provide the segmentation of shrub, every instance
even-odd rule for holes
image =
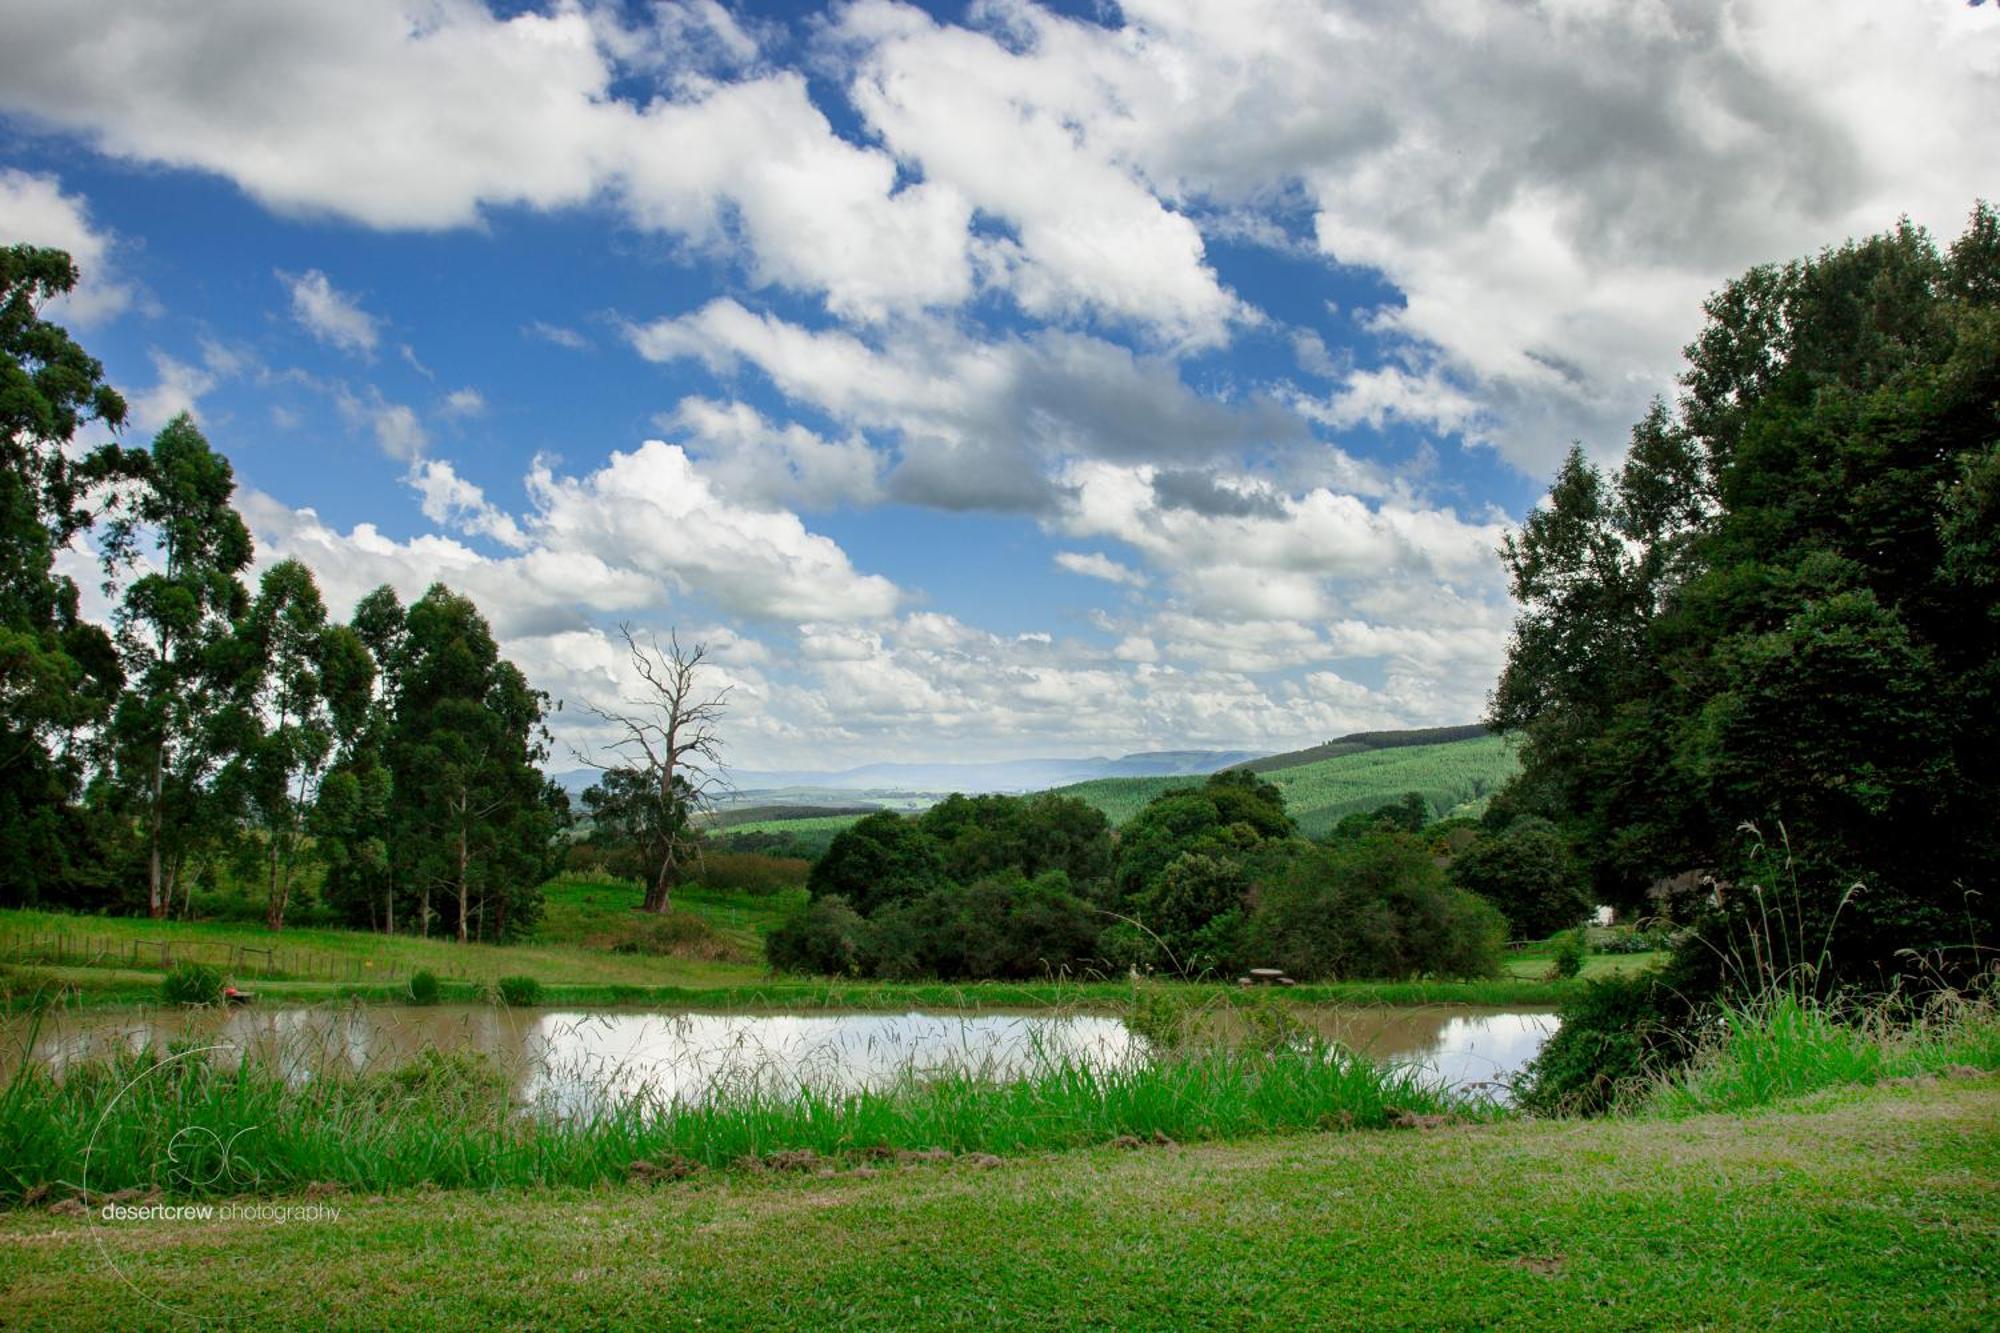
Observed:
[[[704,918],[684,910],[650,914],[624,928],[620,936],[610,944],[611,952],[715,961],[735,960],[741,958],[741,950]]]
[[[440,991],[440,985],[436,975],[427,969],[419,969],[410,976],[408,983],[408,997],[413,1004],[428,1005],[438,1002]]]
[[[496,984],[497,993],[501,1002],[511,1007],[531,1007],[541,1002],[542,986],[535,978],[517,975],[500,978]]]
[[[700,882],[710,888],[766,896],[805,884],[811,869],[811,862],[799,857],[769,855],[754,851],[705,850],[701,859]]]
[[[1673,944],[1673,931],[1665,928],[1635,929],[1611,934],[1597,943],[1595,951],[1607,955],[1627,955],[1663,951],[1671,948]]]
[[[945,882],[935,841],[914,820],[886,811],[865,817],[838,834],[810,871],[808,886],[814,899],[840,897],[868,916],[886,904],[920,896]]]
[[[163,1000],[168,1004],[187,1005],[213,1005],[221,1002],[224,982],[220,973],[214,968],[191,962],[184,962],[175,966],[162,980],[161,991]]]
[[[1599,1114],[1651,1086],[1654,1078],[1686,1061],[1695,1047],[1692,1015],[1686,1002],[1660,974],[1650,972],[1636,977],[1612,977],[1586,983],[1559,1008],[1560,1027],[1546,1042],[1514,1091],[1520,1107],[1541,1114]]]
[[[859,974],[870,932],[866,921],[839,895],[817,897],[766,936],[766,957],[771,968],[781,972],[844,976]]]
[[[412,1062],[393,1069],[363,1075],[361,1085],[378,1108],[411,1110],[442,1119],[475,1119],[504,1110],[510,1105],[511,1079],[478,1051],[458,1050],[447,1053],[426,1045]]]
[[[1564,980],[1573,979],[1581,972],[1587,949],[1584,928],[1578,927],[1561,933],[1555,940],[1550,971],[1551,979]]]
[[[874,975],[892,979],[1025,979],[1095,968],[1102,918],[1069,890],[1069,881],[1062,871],[1051,871],[1034,881],[1024,881],[1018,873],[1001,874],[964,887],[949,886],[880,912],[871,923],[872,937],[864,963]]]
[[[1481,899],[1450,887],[1422,839],[1407,834],[1378,832],[1326,847],[1301,846],[1267,868],[1245,928],[1245,950],[1261,962],[1279,966],[1299,979],[1406,978],[1421,976],[1487,977],[1498,974],[1505,926],[1498,912]]]

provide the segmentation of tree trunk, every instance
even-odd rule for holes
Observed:
[[[468,942],[468,912],[469,886],[467,881],[468,857],[467,836],[462,804],[459,825],[457,851],[458,914],[457,937],[460,944]]]
[[[654,882],[647,895],[645,907],[648,912],[665,913],[671,909],[671,879],[673,868],[671,858],[663,861]]]
[[[156,748],[153,766],[150,820],[149,893],[149,915],[155,919],[165,918],[167,905],[163,894],[163,870],[161,854],[161,832],[164,760],[160,750]]]
[[[274,842],[269,862],[269,877],[267,893],[267,928],[274,932],[282,931],[285,904],[280,892],[279,859]]]

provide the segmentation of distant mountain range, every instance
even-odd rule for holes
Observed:
[[[805,792],[967,794],[1034,791],[1098,778],[1201,775],[1259,759],[1260,751],[1175,750],[1073,759],[1046,758],[962,763],[877,763],[836,771],[781,770],[777,771],[740,770],[729,773],[740,801],[768,801],[780,795],[793,800]],[[571,793],[581,792],[597,780],[597,771],[585,768],[550,774],[553,779]]]

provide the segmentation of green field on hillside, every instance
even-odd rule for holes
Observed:
[[[1373,809],[1413,790],[1422,793],[1438,817],[1484,802],[1519,768],[1511,743],[1491,735],[1441,744],[1364,750],[1296,767],[1263,772],[1262,776],[1284,791],[1289,812],[1307,837],[1324,835],[1346,814]],[[1163,792],[1201,785],[1203,776],[1095,780],[1058,789],[1063,794],[1076,796],[1103,810],[1115,825],[1128,821],[1149,801]]]

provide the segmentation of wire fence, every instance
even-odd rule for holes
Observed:
[[[337,983],[398,982],[415,969],[391,961],[366,959],[296,947],[249,945],[224,941],[192,939],[152,940],[95,935],[84,932],[39,930],[0,932],[0,962],[165,972],[182,963],[202,963],[240,978],[315,981]]]

